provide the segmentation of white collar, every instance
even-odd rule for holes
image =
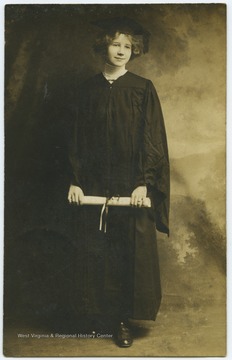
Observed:
[[[127,71],[125,68],[125,66],[119,67],[114,66],[107,63],[106,62],[103,73],[104,77],[108,80],[115,80],[119,78],[119,77],[124,75]]]

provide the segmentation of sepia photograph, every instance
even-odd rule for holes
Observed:
[[[3,352],[6,357],[223,357],[227,355],[226,268],[226,48],[226,3],[73,4],[5,4],[4,126],[5,172],[4,195],[4,281]]]

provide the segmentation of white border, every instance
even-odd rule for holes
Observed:
[[[227,356],[224,358],[232,359],[232,328],[231,330],[232,317],[231,302],[232,286],[231,282],[232,278],[232,267],[231,263],[232,247],[231,243],[232,237],[232,185],[232,163],[231,159],[232,151],[232,146],[231,142],[232,136],[232,122],[231,117],[232,111],[232,106],[231,102],[232,96],[231,88],[232,82],[232,71],[231,67],[232,61],[232,51],[231,47],[232,31],[232,4],[229,0],[225,1],[216,1],[204,0],[200,1],[190,0],[186,1],[182,0],[176,1],[166,1],[162,0],[156,1],[128,1],[124,2],[112,1],[83,1],[79,2],[70,0],[68,1],[54,1],[50,0],[44,1],[31,1],[27,0],[21,1],[11,0],[13,1],[1,1],[0,8],[0,63],[3,65],[0,74],[0,112],[1,116],[0,127],[0,166],[1,170],[0,183],[0,244],[3,250],[3,233],[4,191],[4,106],[4,7],[8,4],[61,4],[112,4],[146,4],[150,3],[157,4],[208,4],[212,3],[217,4],[227,4],[227,260],[227,334]],[[3,251],[0,257],[0,274],[1,284],[3,284]],[[3,315],[3,288],[1,285],[0,290],[0,315]],[[2,321],[0,321],[0,339],[2,344],[3,326]],[[222,358],[213,357],[203,358],[215,360]],[[3,358],[3,347],[0,351],[0,358]],[[175,359],[186,359],[183,357],[179,358],[175,356]],[[39,359],[42,357],[34,357],[31,359]],[[43,359],[52,359],[49,357],[43,357]],[[159,360],[168,359],[159,357]],[[17,357],[17,359],[25,359],[23,358]],[[57,357],[57,359],[62,359],[62,357]],[[188,357],[187,359],[197,359]],[[7,359],[11,359],[9,356]]]

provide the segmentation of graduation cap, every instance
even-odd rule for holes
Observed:
[[[142,37],[143,41],[143,51],[144,53],[148,52],[149,46],[149,42],[150,32],[146,30],[143,26],[134,20],[130,18],[123,16],[119,17],[117,17],[104,19],[100,19],[92,22],[92,24],[102,29],[105,33],[110,33],[118,31],[122,33],[124,32],[133,35],[138,35]]]

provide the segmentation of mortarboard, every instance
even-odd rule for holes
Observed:
[[[143,40],[143,51],[144,53],[148,52],[149,46],[149,42],[150,32],[148,31],[141,25],[136,21],[130,18],[123,16],[121,17],[117,17],[104,19],[100,19],[92,22],[92,24],[100,28],[104,31],[109,32],[117,31],[124,32],[122,31],[128,32],[134,35],[138,35],[142,36]]]

